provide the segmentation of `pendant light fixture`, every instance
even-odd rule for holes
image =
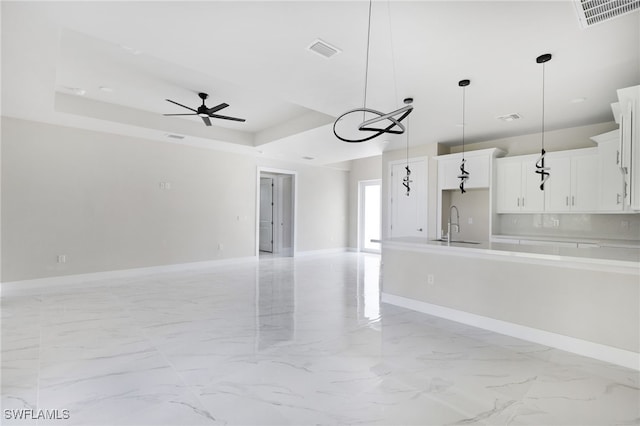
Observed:
[[[465,165],[466,161],[465,156],[465,129],[466,125],[465,116],[465,89],[470,83],[469,79],[459,80],[458,84],[462,89],[462,159],[460,167],[460,173],[457,177],[460,179],[460,183],[459,187],[462,194],[464,194],[466,191],[464,187],[465,183],[469,178],[469,172],[465,170]]]
[[[536,58],[536,62],[542,65],[542,114],[541,145],[541,154],[536,163],[536,169],[535,173],[539,174],[541,178],[540,190],[544,191],[544,186],[550,175],[549,171],[551,167],[545,167],[545,158],[546,152],[544,148],[545,124],[545,66],[546,62],[551,61],[552,55],[547,53],[539,56]]]
[[[406,136],[406,164],[405,168],[406,172],[406,176],[403,179],[403,185],[406,189],[406,197],[410,196],[410,192],[411,188],[410,185],[413,181],[410,179],[411,171],[409,165],[409,119],[407,119]],[[409,105],[413,102],[413,98],[407,98],[403,100],[405,104]]]
[[[370,0],[369,5],[365,74],[364,97],[362,108],[356,108],[348,111],[339,116],[335,121],[333,127],[333,132],[336,137],[344,142],[355,143],[364,142],[384,134],[403,134],[406,130],[405,126],[401,123],[413,110],[413,106],[405,101],[406,106],[388,113],[384,113],[367,107],[366,103],[367,97],[368,72],[369,68],[369,58],[371,26],[372,0]],[[358,125],[357,129],[362,134],[355,137],[342,136],[338,134],[337,126],[345,117],[355,113],[362,113],[363,121]],[[372,114],[378,116],[367,120],[366,113]],[[375,127],[375,124],[385,122],[382,124]]]

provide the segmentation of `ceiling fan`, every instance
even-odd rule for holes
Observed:
[[[195,109],[189,107],[169,99],[166,99],[167,101],[192,111],[194,113],[172,114],[162,114],[165,116],[175,116],[196,115],[201,117],[206,126],[211,126],[210,118],[215,118],[243,122],[247,121],[245,119],[221,115],[215,114],[218,111],[229,106],[227,103],[222,103],[209,109],[205,104],[205,100],[208,98],[208,94],[202,92],[197,94],[202,100],[202,105]]]

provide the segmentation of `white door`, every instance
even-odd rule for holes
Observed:
[[[359,212],[359,247],[361,251],[366,251],[379,253],[381,248],[380,242],[375,242],[371,240],[381,240],[381,180],[375,180],[373,181],[360,181]]]
[[[406,236],[427,237],[427,166],[426,159],[410,159],[408,165],[410,170],[409,183],[410,191],[403,185],[407,176],[406,161],[391,164],[390,192],[391,196],[390,233],[391,237],[402,237]]]
[[[273,252],[273,178],[260,177],[260,215],[259,238],[259,251]]]

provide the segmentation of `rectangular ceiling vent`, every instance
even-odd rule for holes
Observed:
[[[502,116],[496,117],[499,120],[506,122],[511,122],[519,119],[523,117],[518,113],[511,113]]]
[[[583,28],[589,27],[635,11],[640,9],[640,0],[574,0],[580,22]]]
[[[317,38],[310,46],[309,45],[307,49],[327,59],[341,52],[341,50]]]

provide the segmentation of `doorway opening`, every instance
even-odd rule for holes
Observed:
[[[358,247],[359,251],[380,253],[381,249],[381,180],[359,181],[359,191],[358,208],[359,212],[358,227]]]
[[[258,168],[257,195],[257,205],[256,256],[294,256],[295,250],[296,172],[265,168]]]

